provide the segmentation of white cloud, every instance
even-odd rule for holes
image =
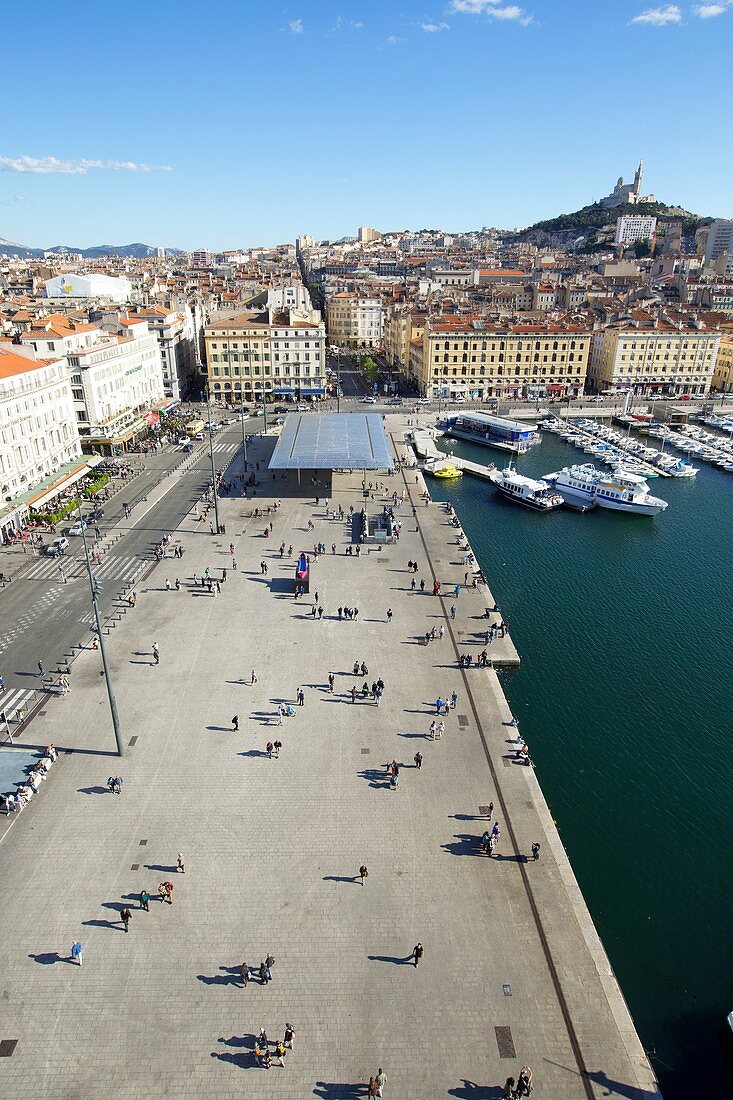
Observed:
[[[89,159],[71,160],[61,160],[52,156],[36,158],[25,155],[16,157],[0,156],[0,171],[24,174],[86,174],[91,169],[100,169],[114,171],[127,171],[145,173],[161,171],[168,172],[173,169],[166,165],[149,165],[126,161],[105,161]]]
[[[682,13],[680,8],[675,4],[670,4],[666,6],[648,9],[638,15],[631,20],[631,24],[643,24],[655,26],[664,26],[682,23]]]
[[[393,46],[403,43],[406,39],[394,35],[390,35],[386,41],[388,45]]]
[[[721,2],[700,4],[695,9],[695,14],[702,19],[709,19],[723,14],[731,8],[730,0],[721,0]]]
[[[289,21],[288,26],[290,33],[294,35],[302,35],[304,32],[303,22],[301,18],[298,18],[293,20]]]
[[[364,25],[363,21],[356,20],[358,21],[350,21],[349,25],[352,29],[359,30],[363,29]]]
[[[451,0],[449,10],[453,14],[485,15],[491,18],[507,21],[515,21],[526,27],[532,22],[533,16],[516,4],[503,4],[498,0]]]
[[[437,23],[429,22],[420,24],[422,31],[426,33],[437,33],[449,29],[449,25],[444,22]]]

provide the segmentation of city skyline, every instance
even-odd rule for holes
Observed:
[[[729,1],[657,5],[629,0],[595,11],[578,1],[509,3],[502,0],[441,0],[426,5],[409,0],[397,13],[384,3],[289,3],[265,11],[229,0],[217,7],[216,20],[202,26],[196,5],[162,2],[152,24],[146,7],[134,1],[127,12],[128,37],[120,36],[117,22],[80,2],[44,14],[40,27],[17,9],[6,16],[8,40],[14,43],[14,65],[0,77],[6,113],[0,156],[0,237],[29,246],[120,244],[135,240],[177,248],[235,248],[291,240],[301,232],[332,239],[354,234],[359,223],[387,229],[515,227],[577,209],[606,195],[621,172],[628,178],[643,155],[650,189],[662,200],[705,216],[731,218],[733,153],[721,142],[713,103],[725,101],[727,45],[733,7]],[[693,56],[705,56],[705,66],[695,73],[694,95],[679,96],[679,76]],[[60,44],[71,36],[83,62],[78,76]]]

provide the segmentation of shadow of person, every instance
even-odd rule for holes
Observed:
[[[63,963],[74,964],[70,957],[61,956],[57,951],[52,952],[39,953],[35,954],[31,953],[27,956],[36,962],[42,965],[52,965],[56,963]]]
[[[376,961],[398,965],[414,964],[414,957],[412,953],[407,956],[403,957],[379,955],[368,955],[367,958],[371,961]]]

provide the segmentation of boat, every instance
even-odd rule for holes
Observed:
[[[425,471],[435,477],[441,479],[455,479],[462,476],[462,471],[454,465],[450,463],[444,463],[439,465],[432,464],[426,464]]]
[[[501,471],[496,471],[490,475],[489,481],[506,497],[524,506],[537,511],[546,512],[556,509],[563,505],[564,499],[558,492],[554,492],[546,481],[533,479],[520,474],[513,468],[509,467]]]
[[[667,502],[651,495],[645,477],[620,467],[607,474],[590,464],[579,464],[545,475],[543,480],[551,485],[571,507],[586,507],[594,505],[608,509],[642,515],[653,516],[667,508]]]

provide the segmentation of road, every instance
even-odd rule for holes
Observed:
[[[41,554],[9,585],[0,591],[0,673],[4,676],[6,689],[0,699],[0,709],[11,715],[18,708],[30,709],[41,697],[37,662],[42,661],[47,674],[64,671],[66,656],[96,633],[82,541],[81,537],[72,537],[71,546],[62,560],[65,580],[60,575],[59,560]],[[103,618],[109,617],[121,595],[126,594],[154,563],[154,548],[165,533],[173,532],[204,492],[212,474],[207,442],[195,456],[190,468],[161,485],[183,458],[179,448],[130,460],[141,467],[141,473],[123,486],[105,506],[105,516],[99,525],[103,536],[102,547],[108,534],[116,538],[93,571],[101,586],[100,610]],[[241,451],[241,427],[237,425],[219,431],[213,439],[217,470],[224,469]],[[171,558],[169,572],[172,581],[186,567]],[[159,485],[166,490],[160,501],[148,504],[146,499]],[[251,419],[247,424],[248,436],[261,429],[261,420]],[[124,504],[132,506],[131,519],[125,519]]]

